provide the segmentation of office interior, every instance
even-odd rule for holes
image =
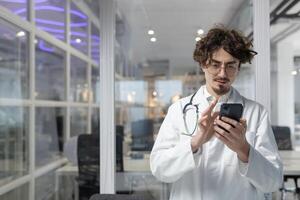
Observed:
[[[267,54],[259,52],[268,64],[258,66],[257,62],[242,65],[239,75],[233,86],[243,95],[254,100],[260,100],[256,90],[267,87],[266,101],[277,143],[283,156],[292,152],[294,156],[292,174],[287,174],[283,188],[269,195],[269,199],[299,199],[300,155],[300,96],[300,26],[299,22],[300,2],[296,0],[271,0],[262,2],[257,0],[210,0],[200,1],[188,0],[184,1],[176,0],[150,1],[142,0],[0,0],[0,169],[0,200],[7,200],[64,200],[87,199],[94,193],[140,194],[149,199],[162,200],[168,199],[169,195],[170,185],[157,181],[151,174],[149,164],[149,156],[160,126],[171,104],[181,98],[191,94],[205,83],[204,74],[193,60],[192,55],[195,44],[214,24],[220,24],[243,31],[250,38],[256,41],[256,24],[264,20],[254,17],[256,4],[263,4],[268,17],[268,27],[267,41],[270,47]],[[283,160],[285,167],[289,167],[289,160]],[[261,76],[257,76],[265,69],[269,70]],[[266,77],[266,82],[260,81]]]

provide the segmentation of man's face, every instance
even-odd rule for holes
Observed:
[[[203,70],[205,74],[206,84],[208,91],[213,95],[221,96],[222,95],[227,93],[230,89],[231,84],[233,83],[238,73],[239,69],[239,60],[235,58],[228,53],[222,48],[221,48],[217,50],[212,54],[212,58],[207,61],[206,65],[202,67]]]

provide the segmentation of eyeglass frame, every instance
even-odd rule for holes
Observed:
[[[240,68],[240,62],[235,61],[230,61],[226,63],[224,61],[222,62],[219,61],[214,59],[210,59],[208,64],[203,67],[203,68],[207,69],[208,73],[212,74],[213,75],[217,75],[221,70],[223,68],[225,69],[225,73],[229,76],[231,76],[236,75]],[[235,68],[234,69],[234,72],[229,72],[226,70],[230,69],[227,67],[232,67],[231,69]],[[212,66],[213,67],[217,68],[212,70],[215,70],[215,72],[212,72],[208,69],[212,69]],[[232,64],[236,64],[236,66],[229,66]],[[213,66],[214,64],[216,65],[219,65],[217,66]],[[214,62],[215,63],[213,64],[212,62]]]

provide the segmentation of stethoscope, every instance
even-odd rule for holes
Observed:
[[[196,91],[191,97],[189,103],[188,103],[184,106],[182,111],[183,115],[184,124],[185,128],[185,133],[182,133],[182,135],[192,136],[195,132],[197,130],[199,117],[199,109],[197,104],[194,104],[192,103],[195,95],[198,93]],[[193,107],[190,109],[195,108],[196,112],[196,121],[195,126],[194,126],[192,131],[189,130],[187,123],[187,115],[188,107],[191,106]],[[228,96],[224,102],[227,102],[229,97],[230,96]]]
[[[184,107],[182,111],[183,115],[184,124],[186,133],[182,133],[182,135],[192,136],[195,132],[196,131],[198,126],[197,125],[199,117],[199,112],[198,105],[192,103],[193,101],[193,99],[197,92],[195,92],[191,97],[189,103],[187,103]],[[187,124],[186,119],[187,116],[186,116],[188,109],[186,109],[190,106],[191,106],[195,108],[196,110],[196,122],[194,127],[192,131],[191,133],[190,131]]]

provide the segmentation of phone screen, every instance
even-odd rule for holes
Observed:
[[[242,116],[243,110],[243,105],[239,103],[224,103],[221,105],[220,114],[220,119],[223,116],[225,116],[229,118],[233,119],[237,121],[239,121]]]

